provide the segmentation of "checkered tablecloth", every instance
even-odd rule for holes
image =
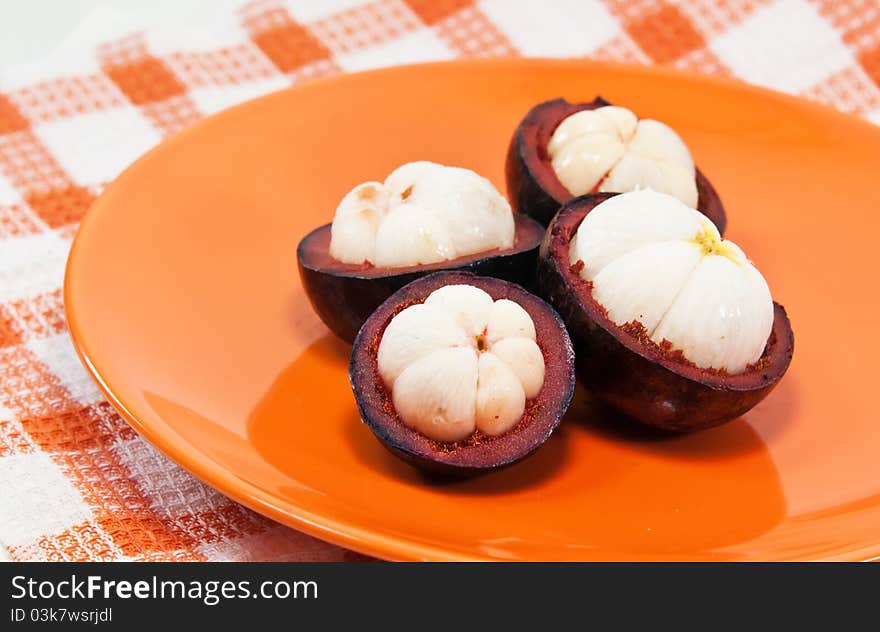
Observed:
[[[185,30],[171,27],[127,33],[95,19],[90,24],[92,33],[37,64],[0,69],[0,540],[0,555],[22,560],[353,560],[357,555],[270,522],[202,485],[140,439],[104,400],[75,357],[65,324],[61,289],[65,259],[78,222],[104,186],[130,162],[165,137],[204,116],[235,103],[306,79],[387,65],[461,57],[516,56],[586,57],[668,65],[702,72],[727,75],[815,99],[880,123],[880,2],[861,0],[682,0],[678,1],[568,0],[324,0],[263,0],[242,5],[237,13],[205,16],[204,28]]]

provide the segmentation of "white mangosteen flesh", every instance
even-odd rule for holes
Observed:
[[[511,208],[508,202],[488,180],[467,169],[421,161],[402,165],[391,173],[383,182],[366,182],[357,186],[344,197],[337,208],[331,228],[330,256],[339,261],[352,264],[371,264],[378,267],[400,267],[435,263],[496,249],[507,249],[513,247],[515,227]]]
[[[424,302],[405,308],[390,321],[381,338],[377,356],[379,374],[403,423],[431,439],[442,442],[453,442],[465,439],[478,430],[487,435],[498,436],[512,429],[524,417],[526,401],[537,396],[543,386],[545,369],[544,357],[537,343],[534,324],[528,313],[516,302],[506,299],[495,300],[485,291],[470,285],[449,285],[432,292]]]
[[[554,131],[547,148],[554,171],[562,184],[573,196],[582,195],[597,189],[601,192],[626,192],[646,188],[672,195],[692,208],[696,208],[698,201],[695,166],[687,146],[674,130],[663,123],[650,119],[638,120],[630,110],[616,106],[606,106],[591,110],[583,110],[566,117]]]
[[[703,215],[670,195],[650,190],[641,190],[615,196],[599,204],[584,218],[570,244],[570,260],[573,265],[583,262],[579,275],[592,283],[592,295],[604,308],[615,325],[639,322],[657,345],[667,341],[695,366],[725,371],[730,374],[741,373],[762,356],[773,325],[774,311],[772,298],[766,281],[737,245],[721,238],[714,224]]]

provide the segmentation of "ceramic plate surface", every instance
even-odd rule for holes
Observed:
[[[571,61],[534,60],[424,65],[332,78],[267,96],[198,123],[140,159],[109,186],[84,219],[69,260],[65,293],[70,329],[83,360],[113,404],[143,436],[195,475],[238,501],[295,528],[360,551],[388,559],[865,559],[880,556],[880,405],[876,396],[878,359],[876,258],[880,203],[880,128],[796,99],[731,82],[662,70]],[[751,256],[790,315],[797,343],[788,375],[763,403],[728,425],[691,436],[672,436],[622,429],[595,408],[581,389],[560,429],[533,457],[515,467],[464,483],[430,484],[387,452],[359,419],[347,378],[348,347],[330,336],[310,309],[296,273],[295,248],[304,233],[330,220],[339,198],[358,182],[383,179],[396,165],[421,158],[467,167],[486,175],[502,190],[506,146],[520,118],[537,102],[559,96],[578,102],[598,95],[676,127],[723,198],[730,219],[727,235]]]

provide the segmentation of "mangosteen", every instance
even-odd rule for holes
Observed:
[[[711,220],[722,235],[726,226],[726,215],[720,198],[706,176],[695,166],[687,146],[673,129],[661,122],[650,119],[638,119],[629,109],[612,105],[598,96],[592,102],[572,104],[560,98],[541,103],[528,112],[513,135],[506,159],[506,177],[508,194],[514,210],[531,216],[546,226],[562,204],[579,195],[600,192],[623,192],[647,188],[673,195],[689,206],[698,209]]]
[[[512,213],[509,203],[488,180],[469,170],[423,161],[403,165],[391,173],[384,182],[368,182],[358,185],[343,198],[336,211],[333,222],[315,229],[301,240],[297,249],[298,267],[304,288],[317,314],[336,335],[350,343],[367,317],[395,291],[419,277],[442,270],[463,270],[512,281],[528,287],[533,287],[538,248],[544,233],[544,227],[524,215]]]
[[[557,313],[545,302],[514,283],[463,272],[439,272],[414,281],[393,294],[367,320],[355,340],[350,361],[350,381],[361,416],[385,448],[414,465],[433,474],[465,476],[497,469],[520,461],[541,446],[554,431],[571,402],[574,386],[574,357],[569,336]]]
[[[574,341],[578,373],[585,385],[609,405],[645,424],[675,431],[691,431],[724,423],[750,410],[776,386],[792,360],[794,337],[784,308],[772,300],[766,281],[737,245],[721,238],[716,226],[703,215],[670,195],[645,190],[620,194],[598,193],[576,198],[564,205],[551,223],[540,251],[538,281],[543,296],[559,311]]]

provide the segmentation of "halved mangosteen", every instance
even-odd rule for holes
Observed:
[[[709,218],[723,235],[726,225],[726,214],[721,200],[709,180],[694,164],[688,149],[676,132],[661,122],[649,119],[638,120],[630,110],[613,105],[598,96],[592,102],[570,103],[560,98],[541,103],[530,110],[516,129],[509,147],[506,162],[506,176],[508,195],[514,210],[527,214],[547,226],[561,205],[579,195],[601,192],[624,192],[642,188],[649,188],[674,195]]]
[[[516,284],[463,272],[440,272],[414,281],[392,295],[368,319],[355,339],[350,364],[350,380],[361,417],[384,446],[413,465],[430,473],[459,477],[493,470],[518,462],[539,448],[556,428],[571,401],[574,387],[574,358],[570,339],[557,313],[542,300]]]
[[[470,170],[425,162],[403,164],[382,182],[367,182],[357,186],[343,198],[336,211],[333,223],[317,228],[303,238],[297,248],[298,269],[306,292],[318,316],[340,338],[351,343],[367,317],[395,291],[418,278],[442,270],[461,270],[512,281],[528,287],[533,287],[538,248],[545,232],[542,226],[524,215],[512,213],[510,205],[489,181]]]
[[[578,372],[585,385],[606,403],[643,423],[673,431],[692,431],[721,424],[747,412],[769,394],[790,366],[795,338],[784,308],[773,301],[763,277],[734,243],[722,239],[714,225],[704,216],[670,196],[647,190],[620,194],[599,193],[575,198],[563,206],[549,227],[540,251],[538,281],[543,296],[559,311],[574,341]]]

